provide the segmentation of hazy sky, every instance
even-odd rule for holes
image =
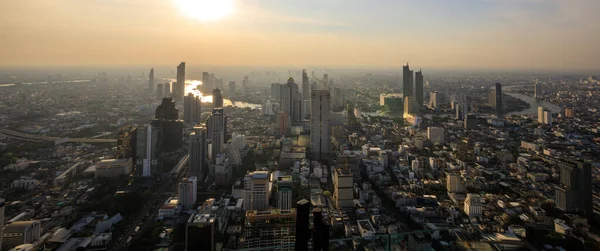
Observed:
[[[600,69],[600,0],[235,0],[235,12],[231,17],[218,21],[203,22],[184,16],[171,0],[0,0],[0,66],[51,65],[174,65],[183,60],[189,65],[283,65],[297,67],[323,66],[398,67],[409,61],[411,65],[421,68],[449,69],[453,68],[558,69]]]

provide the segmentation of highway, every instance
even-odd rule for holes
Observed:
[[[4,128],[0,128],[0,134],[4,135],[7,137],[14,139],[35,142],[45,142],[43,141],[54,142],[59,141],[65,139],[64,143],[68,142],[73,143],[115,143],[118,141],[115,139],[110,139],[88,138],[63,138],[47,136],[37,135],[33,135],[15,131]]]

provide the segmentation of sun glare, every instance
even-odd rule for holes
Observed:
[[[191,18],[196,19],[200,21],[214,21],[223,19],[229,16],[233,13],[235,5],[234,2],[236,0],[174,0],[175,4],[183,14]]]

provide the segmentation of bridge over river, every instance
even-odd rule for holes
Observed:
[[[36,135],[28,134],[7,129],[3,128],[0,128],[0,135],[3,135],[9,138],[20,140],[35,142],[54,142],[57,144],[70,142],[68,143],[115,143],[118,141],[115,139],[110,139],[88,138],[63,138],[47,136],[40,135]]]

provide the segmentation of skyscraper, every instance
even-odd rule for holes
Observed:
[[[197,196],[197,177],[188,177],[190,178],[185,178],[179,183],[178,188],[178,202],[182,205],[185,210],[193,209],[196,202]]]
[[[222,108],[223,106],[223,97],[221,92],[220,89],[217,88],[212,91],[213,105],[214,108]]]
[[[310,134],[310,142],[312,157],[316,159],[325,159],[331,153],[331,147],[330,110],[330,106],[331,100],[329,90],[313,90],[311,96],[311,111]]]
[[[296,105],[300,104],[297,99],[298,99],[298,87],[296,83],[295,85],[294,79],[290,77],[285,85],[282,85],[280,88],[281,93],[280,96],[280,111],[284,112],[289,115],[292,122],[297,122],[301,121],[301,117],[300,110],[295,108]]]
[[[310,99],[310,85],[308,75],[306,71],[306,69],[302,69],[302,91],[303,99],[305,100]]]
[[[202,113],[201,108],[201,99],[199,96],[195,96],[193,100],[191,100],[191,112],[190,118],[191,116],[191,122],[197,124],[201,122],[201,117]]]
[[[165,83],[164,86],[163,97],[160,98],[168,97],[171,97],[171,84],[169,83]]]
[[[539,98],[542,94],[542,85],[536,78],[534,85],[534,96],[535,98]]]
[[[211,159],[214,163],[216,160],[216,156],[224,151],[225,137],[225,124],[226,122],[223,108],[214,108],[211,118],[212,122],[212,128],[211,126],[212,133],[211,148],[211,155],[212,153]]]
[[[228,93],[229,98],[234,98],[236,95],[236,85],[235,81],[230,81],[229,84],[228,88],[228,92],[229,94]]]
[[[247,90],[249,83],[249,78],[248,76],[244,76],[244,80],[242,81],[241,94],[242,96],[246,96],[247,95],[247,91],[249,90]]]
[[[495,86],[495,95],[496,97],[495,102],[495,107],[498,112],[502,112],[503,110],[503,101],[502,86],[500,83],[496,83]]]
[[[146,126],[142,126],[137,128],[137,135],[136,140],[137,140],[135,164],[136,166],[136,175],[148,177],[152,175],[158,164],[157,155],[157,148],[159,132],[159,128],[154,128],[151,124]]]
[[[292,208],[292,180],[291,176],[286,176],[282,177],[279,177],[279,179],[277,182],[277,209],[284,210],[288,210]]]
[[[266,210],[268,207],[270,193],[269,176],[268,171],[256,171],[247,173],[244,177],[244,210]]]
[[[430,100],[429,105],[432,109],[436,111],[436,112],[439,111],[440,102],[440,96],[438,92],[436,91],[432,92],[430,92]]]
[[[161,98],[162,100],[163,94],[163,84],[159,84],[157,85],[156,94],[156,98],[160,100]]]
[[[343,208],[349,208],[354,206],[353,199],[353,175],[350,169],[342,168],[338,168],[334,171],[332,180],[334,185],[333,201],[338,209]]]
[[[191,121],[191,104],[194,100],[195,96],[191,93],[189,93],[189,94],[185,96],[183,101],[184,105],[184,114],[183,118],[185,123],[190,123]]]
[[[323,81],[323,87],[324,89],[328,89],[329,79],[328,74],[324,74]]]
[[[177,91],[173,90],[174,96],[175,99],[180,101],[183,100],[185,93],[185,75],[186,77],[185,70],[185,62],[181,62],[177,67]]]
[[[589,218],[593,216],[592,185],[592,181],[591,164],[578,161],[569,160],[561,162],[560,171],[560,179],[561,185],[557,186],[556,191],[556,207],[567,212],[576,211]]]
[[[203,92],[207,92],[213,90],[214,88],[211,84],[210,78],[210,74],[207,72],[203,72],[202,77],[202,84],[203,82],[202,88]]]
[[[205,141],[206,133],[206,129],[202,126],[195,126],[189,136],[190,143],[189,144],[189,152],[190,156],[189,165],[189,170],[190,176],[196,176],[200,181],[204,180],[206,172],[205,168],[206,150],[206,139]]]
[[[149,82],[148,84],[149,92],[153,92],[154,84],[154,70],[152,67],[149,74]]]
[[[423,75],[421,70],[419,70],[415,75],[415,89],[414,93],[418,106],[421,107],[423,106],[423,90],[424,86]]]
[[[407,61],[407,65],[405,66],[403,66],[403,93],[404,97],[411,96],[413,95],[413,71],[411,71]]]
[[[296,228],[295,235],[296,233],[295,243],[294,248],[295,246],[295,251],[301,251],[308,250],[308,243],[310,236],[309,227],[310,223],[309,221],[310,203],[307,199],[303,199],[298,201],[296,205]]]
[[[159,147],[160,151],[165,151],[167,152],[179,149],[182,145],[183,127],[183,123],[178,120],[178,110],[175,106],[175,103],[172,98],[163,98],[162,103],[156,109],[155,114],[155,118],[151,124],[159,130],[159,143]]]
[[[271,96],[270,96],[273,101],[274,99],[274,102],[280,102],[281,94],[281,86],[283,86],[279,83],[272,83],[271,86]]]

